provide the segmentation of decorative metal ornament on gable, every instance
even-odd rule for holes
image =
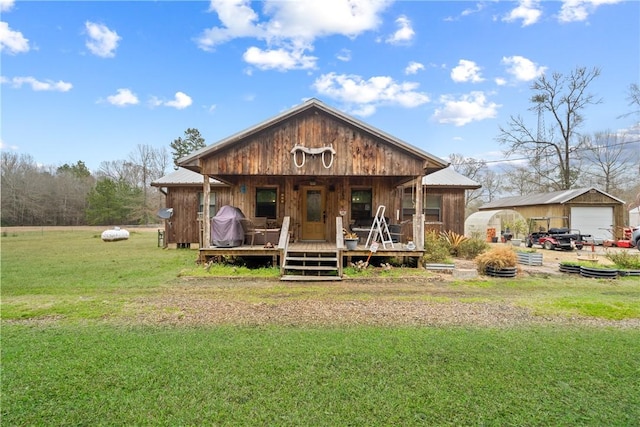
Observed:
[[[323,147],[315,148],[306,147],[298,144],[295,145],[290,152],[292,154],[294,163],[297,168],[302,168],[306,162],[306,155],[310,155],[313,159],[317,155],[321,155],[323,167],[327,169],[331,168],[333,163],[336,152],[331,145]]]

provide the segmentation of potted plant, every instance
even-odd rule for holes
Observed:
[[[517,273],[517,256],[515,251],[511,248],[507,246],[499,246],[477,256],[475,260],[477,264],[478,273],[494,277],[509,278],[515,277]]]
[[[343,228],[343,232],[344,240],[347,250],[356,250],[359,239],[357,234],[352,232],[349,232],[344,229]]]
[[[512,245],[517,247],[521,246],[522,242],[521,235],[526,232],[526,223],[521,219],[519,219],[514,221],[511,225],[511,229],[514,234],[514,239],[513,237],[511,241]]]

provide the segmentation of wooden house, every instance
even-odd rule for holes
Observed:
[[[267,217],[269,221],[282,230],[278,248],[289,242],[324,242],[342,251],[342,228],[347,229],[356,222],[369,223],[382,208],[386,224],[399,223],[410,215],[402,204],[407,187],[414,187],[415,209],[412,218],[411,236],[401,236],[405,240],[413,240],[418,251],[422,250],[424,232],[423,195],[422,189],[423,177],[447,167],[447,162],[325,104],[314,98],[270,119],[195,152],[179,160],[179,166],[229,185],[228,199],[224,202],[238,208],[248,217]],[[210,179],[203,179],[204,217],[208,217],[209,204],[205,202],[211,193]],[[204,236],[210,235],[209,223],[204,220]]]

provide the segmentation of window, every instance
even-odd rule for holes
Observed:
[[[256,206],[255,217],[265,217],[271,219],[277,219],[277,188],[256,188]]]
[[[367,219],[372,218],[371,208],[372,202],[372,193],[371,189],[367,189],[363,190],[362,189],[358,190],[351,190],[351,219],[354,220],[363,219]]]
[[[441,210],[442,204],[442,195],[431,195],[427,194],[425,201],[425,210],[424,208],[425,220],[428,222],[441,222],[442,220]]]
[[[214,217],[216,213],[216,197],[215,193],[210,193],[209,214],[210,218]],[[199,205],[198,212],[203,214],[204,210],[204,195],[201,191],[198,195]]]
[[[428,222],[442,222],[442,195],[435,195],[427,194],[424,200],[424,207],[423,212],[425,215],[425,220]],[[415,214],[415,206],[414,193],[412,188],[406,188],[403,194],[402,211],[403,220],[412,219],[413,214]]]
[[[403,221],[412,219],[415,212],[415,203],[413,191],[413,188],[405,188],[403,195],[402,204],[402,219]]]

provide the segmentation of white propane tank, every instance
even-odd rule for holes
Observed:
[[[129,233],[127,230],[121,229],[118,227],[114,227],[114,229],[104,231],[101,236],[102,240],[107,242],[112,241],[127,240],[129,237]]]

